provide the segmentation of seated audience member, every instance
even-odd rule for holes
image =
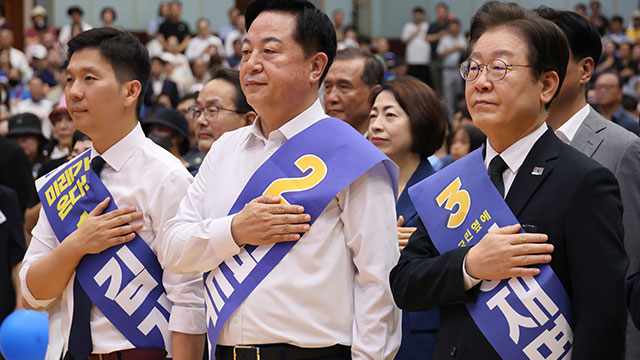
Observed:
[[[40,169],[37,175],[37,179],[47,174],[83,152],[91,147],[92,143],[91,139],[87,135],[77,130],[73,133],[71,146],[72,148],[71,152],[66,156],[61,158],[55,159],[51,159],[45,162]]]
[[[599,74],[595,82],[595,95],[598,112],[604,117],[632,132],[638,136],[640,133],[640,125],[637,118],[635,118],[625,110],[622,104],[623,93],[622,92],[622,85],[620,77],[616,72],[610,71]]]
[[[225,55],[223,41],[219,38],[211,33],[210,23],[207,18],[201,18],[197,20],[196,27],[196,36],[191,39],[185,51],[187,58],[191,61],[201,56],[206,54],[209,47],[214,46],[217,48],[217,52],[223,56]]]
[[[189,93],[181,98],[176,108],[186,119],[189,125],[189,136],[188,136],[190,147],[188,152],[183,157],[184,160],[189,163],[197,169],[202,162],[204,155],[200,150],[199,152],[196,136],[196,129],[197,125],[195,120],[190,113],[190,108],[196,105],[196,100],[199,93]]]
[[[33,76],[29,81],[29,96],[28,98],[18,102],[15,106],[12,107],[12,114],[18,114],[28,112],[36,115],[40,119],[42,126],[42,132],[45,138],[49,139],[51,136],[51,123],[49,119],[49,114],[53,108],[53,103],[45,97],[46,88],[46,84],[43,79],[37,76]]]
[[[176,83],[167,77],[167,60],[159,56],[151,58],[151,64],[150,79],[144,97],[144,105],[149,108],[152,108],[157,102],[159,96],[163,93],[168,94],[170,99],[171,107],[176,107],[179,99],[178,90]]]
[[[463,157],[484,144],[486,140],[486,136],[476,127],[472,125],[464,125],[466,126],[459,127],[453,134],[450,147],[450,152],[453,162]]]
[[[9,53],[11,66],[19,70],[21,77],[28,79],[32,76],[32,70],[29,65],[26,55],[20,50],[14,47],[14,34],[12,30],[5,28],[0,29],[0,49],[8,49]]]
[[[182,162],[185,167],[192,173],[196,171],[195,167],[183,159],[183,155],[187,153],[189,149],[188,130],[188,124],[186,119],[178,110],[171,108],[159,108],[154,114],[143,121],[142,126],[146,136],[171,153]]]
[[[435,171],[440,170],[453,162],[453,160],[449,152],[450,140],[452,131],[451,126],[447,121],[447,124],[445,134],[445,140],[440,148],[436,150],[434,154],[428,157],[428,159]]]
[[[43,39],[45,34],[56,35],[56,31],[54,27],[49,26],[47,12],[45,8],[40,5],[36,5],[38,6],[34,6],[30,13],[32,27],[28,28],[25,32],[25,46],[27,47],[34,44],[43,44]]]
[[[217,139],[226,132],[234,130],[244,126],[251,125],[257,116],[253,108],[249,105],[241,88],[238,71],[230,69],[220,69],[215,72],[211,81],[207,83],[197,96],[197,105],[190,108],[190,117],[195,120],[197,145],[200,151],[206,154]]]
[[[458,109],[452,118],[451,122],[451,126],[453,133],[458,129],[463,126],[469,125],[473,125],[471,117],[467,108],[466,104],[459,109]],[[464,98],[463,101],[464,103]]]
[[[93,28],[91,25],[83,21],[83,17],[84,13],[82,8],[78,6],[72,6],[68,8],[67,13],[71,20],[71,24],[65,24],[60,30],[58,35],[58,39],[61,45],[66,48],[67,42],[77,34],[76,32],[81,32],[89,30]]]
[[[62,97],[57,107],[50,112],[49,119],[52,125],[52,140],[53,146],[50,151],[49,159],[66,159],[71,152],[72,146],[73,135],[76,129],[72,119],[68,112],[65,97]]]
[[[191,38],[191,33],[188,24],[181,20],[182,12],[182,6],[181,2],[177,0],[172,0],[169,5],[169,12],[168,16],[163,23],[159,26],[157,38],[165,51],[168,51],[168,42],[169,37],[174,36],[177,38],[179,52],[183,52],[187,47]]]
[[[618,72],[622,70],[622,64],[619,57],[618,52],[618,45],[615,41],[611,40],[604,41],[603,53],[595,69],[596,76],[606,71],[614,71]]]
[[[9,91],[5,83],[0,82],[0,136],[6,136],[8,129],[8,119],[10,116],[10,110]]]
[[[417,79],[403,78],[384,84],[373,92],[368,132],[369,140],[399,166],[399,196],[396,205],[399,244],[401,251],[405,247],[410,236],[415,231],[418,217],[416,210],[409,197],[408,188],[417,183],[435,172],[427,159],[443,143],[446,125],[446,118],[438,97],[430,87]],[[414,312],[403,311],[402,332],[402,342],[395,359],[432,359],[439,320],[437,308],[428,311]]]
[[[195,93],[201,90],[204,85],[211,79],[211,73],[209,70],[209,61],[205,60],[205,56],[201,56],[194,59],[190,62],[190,66],[192,74],[192,82],[188,84],[185,90],[187,94],[191,93]]]
[[[114,27],[115,21],[117,19],[117,15],[115,9],[111,7],[106,7],[101,10],[100,17],[100,19],[103,25],[103,27]]]
[[[232,48],[233,52],[228,56],[226,58],[227,63],[228,63],[231,68],[237,69],[238,66],[242,58],[242,40],[238,38],[237,37],[234,41],[233,39],[233,44]]]
[[[43,151],[46,141],[42,133],[41,127],[41,123],[37,116],[31,113],[23,113],[14,115],[9,118],[9,128],[7,136],[19,145],[27,156],[29,161],[32,175],[35,179],[42,164],[46,161],[47,157]],[[3,169],[3,171],[8,171],[8,169]]]
[[[602,39],[605,41],[612,40],[619,45],[625,42],[631,42],[631,39],[625,34],[625,30],[623,24],[623,18],[619,15],[614,15],[611,19],[611,21],[609,25],[609,29],[608,33],[604,35]]]

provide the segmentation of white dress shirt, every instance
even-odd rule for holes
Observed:
[[[539,127],[507,148],[502,153],[498,153],[490,144],[488,138],[486,144],[486,153],[484,161],[485,168],[488,169],[490,162],[495,156],[500,155],[508,167],[503,173],[504,193],[505,198],[520,168],[533,146],[549,127],[543,122]],[[476,279],[467,274],[466,269],[466,255],[463,264],[463,278],[466,291],[479,283],[483,279]]]
[[[51,138],[53,124],[52,126],[49,115],[55,105],[50,100],[43,98],[36,102],[31,97],[18,102],[16,105],[11,108],[12,115],[28,112],[36,115],[41,120],[43,136],[47,139]]]
[[[579,128],[584,121],[586,117],[592,109],[590,105],[586,104],[584,107],[577,112],[566,122],[558,128],[555,132],[556,136],[562,140],[565,144],[570,144],[575,136]]]
[[[106,162],[100,176],[102,181],[108,189],[118,207],[133,206],[144,214],[143,227],[138,233],[156,254],[158,250],[163,235],[161,226],[176,213],[180,201],[184,196],[189,185],[193,180],[180,161],[145,137],[139,123],[131,132],[101,155]],[[173,304],[171,311],[169,327],[172,331],[195,334],[201,334],[205,332],[203,289],[202,277],[175,274],[165,270],[163,274],[163,282],[169,299]],[[35,307],[45,307],[56,299],[35,299],[26,284],[26,275],[32,263],[52,252],[59,243],[42,209],[39,220],[32,232],[33,237],[25,255],[20,275],[23,294],[29,304]],[[134,347],[114,326],[96,306],[92,304],[91,315],[91,329],[94,353],[107,353]],[[66,349],[73,313],[73,288],[74,280],[72,276],[62,294],[61,315],[61,327]],[[39,189],[47,180],[43,177],[37,183]],[[91,158],[99,155],[96,150],[91,148]]]
[[[216,36],[212,34],[206,38],[201,38],[200,36],[196,36],[191,39],[185,51],[185,54],[190,61],[202,55],[211,45],[215,45],[218,49],[218,53],[223,57],[225,57],[225,48],[221,39]],[[209,56],[207,55],[205,60],[209,61]]]
[[[236,310],[223,327],[218,340],[220,345],[288,343],[303,347],[324,347],[336,344],[351,345],[354,359],[391,359],[397,351],[401,341],[400,312],[393,302],[389,284],[389,273],[399,258],[395,220],[395,198],[390,179],[383,164],[377,164],[335,196],[302,238]],[[169,222],[161,261],[174,271],[198,273],[211,270],[240,250],[232,238],[231,225],[233,215],[227,216],[229,210],[251,176],[285,141],[319,120],[327,117],[317,99],[313,105],[265,138],[262,133],[259,118],[252,125],[225,134],[216,141],[208,153],[175,218]]]
[[[409,22],[404,25],[401,36],[401,40],[405,41],[420,28],[420,33],[412,38],[406,45],[405,58],[406,63],[410,65],[427,65],[430,63],[431,51],[431,44],[425,39],[429,26],[425,21],[418,25],[413,22]]]

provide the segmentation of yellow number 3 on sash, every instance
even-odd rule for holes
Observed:
[[[469,210],[471,201],[469,193],[465,189],[460,189],[461,185],[461,181],[458,176],[454,181],[449,184],[436,198],[438,206],[442,207],[442,206],[446,200],[444,208],[447,210],[452,211],[455,205],[458,205],[458,210],[449,216],[447,227],[453,229],[461,225],[465,220]]]
[[[304,173],[310,169],[313,169],[308,175],[298,178],[283,178],[275,180],[267,187],[263,194],[267,194],[280,197],[281,199],[281,203],[289,204],[281,194],[288,192],[308,190],[320,183],[325,177],[327,173],[327,167],[323,160],[314,155],[308,154],[302,156],[296,160],[294,164]]]

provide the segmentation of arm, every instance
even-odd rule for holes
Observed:
[[[95,207],[89,214],[81,226],[64,239],[59,245],[53,244],[35,244],[35,248],[44,256],[36,260],[27,267],[25,276],[26,284],[31,295],[36,299],[44,300],[54,298],[61,294],[74,273],[77,266],[84,255],[99,253],[110,247],[132,240],[136,236],[132,233],[142,228],[142,223],[123,225],[142,218],[142,214],[131,207],[126,207],[102,214],[110,201],[108,197]],[[51,251],[46,254],[41,250],[48,245]],[[43,209],[40,214],[40,223],[46,215]],[[34,235],[33,241],[37,241]]]
[[[202,360],[206,338],[205,334],[188,334],[177,332],[172,332],[172,355],[174,359],[181,359]]]
[[[180,52],[184,52],[184,51],[187,47],[188,46],[191,39],[191,37],[190,35],[186,35],[183,40],[180,44],[179,46],[179,50]]]
[[[403,29],[401,37],[402,42],[406,45],[407,44],[414,38],[420,34],[421,32],[421,27],[416,25],[415,30],[411,31],[411,24],[406,24]]]
[[[604,168],[599,168],[587,174],[577,187],[568,209],[565,222],[567,261],[571,286],[568,290],[572,300],[575,323],[574,332],[573,357],[577,359],[589,358],[594,359],[599,358],[620,359],[624,358],[624,344],[627,315],[626,313],[624,279],[628,264],[628,259],[623,247],[622,209],[617,182],[611,173]]]
[[[354,279],[354,310],[353,337],[351,351],[354,359],[393,359],[399,347],[401,339],[401,314],[393,302],[388,279],[389,272],[398,259],[397,237],[395,215],[395,199],[389,177],[383,164],[379,163],[355,181],[337,196],[343,209],[341,219],[344,224],[345,239],[352,254],[352,260],[357,270]]]

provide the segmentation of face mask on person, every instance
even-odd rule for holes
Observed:
[[[42,30],[46,28],[46,22],[44,21],[39,21],[35,22],[34,26],[36,30]]]
[[[9,85],[12,87],[14,87],[18,85],[20,81],[20,80],[13,79],[9,79]]]
[[[154,134],[149,134],[148,137],[150,139],[155,143],[165,149],[169,151],[172,148],[173,144],[172,137],[170,136],[164,136],[153,133]]]

